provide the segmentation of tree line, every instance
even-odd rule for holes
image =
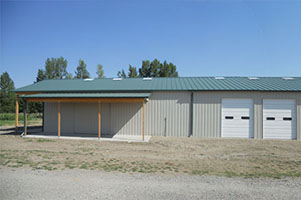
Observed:
[[[74,75],[67,71],[67,66],[68,62],[63,56],[58,58],[46,58],[44,69],[38,69],[37,76],[35,82],[37,82],[48,79],[83,79],[90,78],[90,73],[88,72],[86,63],[81,59],[80,59]],[[143,60],[141,67],[137,69],[135,66],[129,65],[127,72],[123,69],[117,73],[117,76],[123,78],[150,77],[178,77],[178,73],[174,64],[170,62],[165,61],[164,60],[162,64],[157,58],[152,61],[148,60]],[[11,113],[15,112],[15,104],[16,96],[13,91],[15,88],[14,83],[7,72],[3,72],[0,77],[0,113]],[[31,103],[27,106],[30,113],[37,113],[43,111],[42,103]],[[98,78],[105,78],[104,73],[103,66],[100,64],[97,65],[96,73]],[[23,101],[19,101],[20,106],[20,110],[23,110]]]
[[[39,69],[37,75],[36,82],[38,82],[47,79],[83,79],[90,78],[90,73],[88,72],[86,63],[81,59],[80,59],[74,75],[74,77],[71,72],[70,74],[67,70],[67,60],[63,57],[59,57],[61,58],[47,58],[44,69]],[[100,64],[97,65],[97,70],[96,75],[97,73],[98,78],[103,78],[104,76],[103,66]]]
[[[178,77],[178,73],[176,69],[176,67],[173,63],[169,63],[165,60],[162,64],[158,59],[154,59],[153,61],[146,60],[142,61],[142,65],[137,71],[137,68],[132,66],[133,65],[129,65],[128,72],[126,73],[123,69],[117,73],[117,76],[121,78],[128,78],[147,77]]]
[[[88,72],[86,64],[81,58],[75,72],[74,76],[67,71],[67,60],[63,57],[58,58],[48,58],[45,63],[45,69],[39,69],[37,75],[36,82],[46,79],[81,79],[90,78],[90,73]],[[169,63],[165,60],[162,64],[157,58],[152,61],[148,60],[143,60],[141,67],[137,69],[137,68],[129,64],[128,73],[123,69],[117,73],[117,76],[121,78],[126,78],[149,77],[178,77],[178,73],[176,67],[173,63]],[[102,64],[98,64],[96,73],[98,78],[104,78],[104,72]]]

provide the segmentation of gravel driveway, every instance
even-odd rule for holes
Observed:
[[[54,171],[34,170],[23,168],[14,169],[8,168],[2,168],[0,171],[0,193],[1,199],[132,199],[230,199],[301,199],[301,178],[289,179],[251,179],[233,178],[217,177],[213,176],[165,175],[147,174],[137,173],[133,174],[129,173],[111,173],[98,171],[82,170],[58,170]]]

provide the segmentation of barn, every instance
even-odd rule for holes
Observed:
[[[104,136],[123,135],[157,136],[191,137],[204,138],[242,138],[265,139],[301,139],[301,77],[179,77],[177,78],[113,78],[93,79],[45,80],[15,90],[18,96],[16,103],[16,112],[18,112],[18,99],[22,98],[26,102],[43,102],[44,107],[43,122],[43,133],[54,133],[60,136],[75,133],[85,134],[100,138]],[[27,134],[26,122],[25,124],[25,134]],[[15,125],[18,126],[18,118]]]

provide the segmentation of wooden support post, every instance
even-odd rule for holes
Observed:
[[[27,101],[25,101],[24,104],[24,112],[23,110],[24,114],[23,112],[24,116],[24,136],[27,136]]]
[[[42,132],[44,132],[45,119],[44,121],[45,117],[45,104],[43,101],[42,104],[43,109],[42,116],[43,114],[42,119]]]
[[[101,105],[99,101],[98,103],[98,139],[102,138],[101,137]]]
[[[16,96],[16,103],[15,118],[15,130],[17,134],[18,131],[18,121],[19,107],[18,96]]]
[[[60,131],[61,133],[61,117],[60,106],[60,102],[58,102],[58,137],[60,137],[60,133],[61,135]]]
[[[145,104],[143,101],[143,112],[142,125],[142,139],[144,142],[144,136],[145,122]]]

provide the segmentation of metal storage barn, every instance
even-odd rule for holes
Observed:
[[[234,138],[301,139],[301,77],[181,77],[179,78],[133,78],[123,79],[119,78],[58,80],[45,80],[16,90],[18,97],[23,99],[27,102],[44,102],[43,131],[60,135],[71,133],[89,134],[99,138],[105,135],[138,135],[189,137],[208,138],[217,138],[221,137]],[[15,106],[18,113],[18,99]],[[15,125],[18,126],[18,118]]]

